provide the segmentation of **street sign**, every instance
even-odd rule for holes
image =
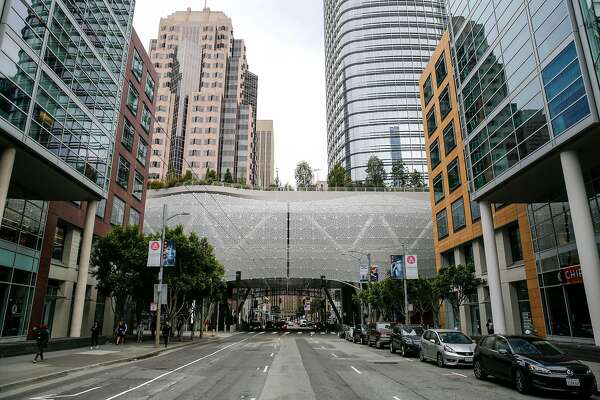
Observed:
[[[370,268],[370,281],[373,282],[378,282],[379,278],[379,269],[377,265],[371,265]]]
[[[153,312],[157,311],[157,303],[153,302],[151,302],[150,305],[150,311]]]
[[[149,242],[148,254],[147,265],[149,267],[160,267],[161,257],[161,246],[159,240]]]
[[[418,263],[417,256],[415,255],[406,255],[405,262],[405,269],[406,279],[411,280],[419,279],[418,272]]]
[[[367,265],[360,265],[360,276],[359,281],[360,283],[364,283],[368,282],[369,268],[369,266]]]
[[[390,255],[391,260],[390,273],[390,277],[393,279],[405,279],[405,270],[404,255]]]
[[[311,300],[305,300],[304,305],[304,311],[310,311],[311,309]]]
[[[161,304],[163,305],[167,305],[168,293],[168,285],[166,284],[162,284],[161,295]],[[158,284],[154,284],[154,295],[153,299],[154,303],[158,303],[158,289],[159,285]]]

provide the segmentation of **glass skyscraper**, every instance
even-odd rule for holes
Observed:
[[[403,161],[408,172],[415,170],[427,175],[427,170],[419,94],[419,78],[444,30],[445,14],[443,0],[390,0],[384,1],[350,0],[324,0],[327,113],[328,163],[330,170],[339,162],[349,171],[354,181],[363,181],[366,177],[365,168],[370,157],[376,155],[383,161],[388,173],[394,161]]]

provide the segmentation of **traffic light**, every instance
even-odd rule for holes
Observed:
[[[240,282],[241,280],[241,271],[236,271],[236,282]]]

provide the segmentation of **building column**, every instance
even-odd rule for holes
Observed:
[[[506,334],[506,328],[503,297],[502,291],[495,233],[491,205],[489,201],[479,201],[480,209],[487,271],[487,278],[490,295],[490,300],[495,334],[496,333]]]
[[[10,147],[3,150],[0,154],[0,226],[1,226],[4,212],[13,169],[16,152],[15,148]]]
[[[585,291],[596,345],[600,347],[600,308],[596,305],[600,304],[600,259],[596,241],[591,212],[580,162],[576,151],[570,150],[560,154],[563,173],[575,237],[583,278]]]
[[[73,307],[70,331],[70,337],[81,337],[81,331],[87,284],[92,242],[94,229],[95,217],[98,204],[97,200],[88,201],[87,206],[83,231],[82,236],[81,251],[78,276],[76,290],[73,299],[74,302]]]

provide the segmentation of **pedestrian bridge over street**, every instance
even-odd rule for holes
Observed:
[[[225,265],[225,276],[228,281],[235,281],[235,272],[240,270],[246,287],[315,287],[323,274],[334,286],[336,281],[359,282],[359,264],[367,264],[367,254],[371,254],[371,263],[379,266],[380,277],[388,273],[390,256],[405,252],[418,255],[419,272],[421,276],[433,276],[435,268],[430,202],[428,193],[414,192],[260,191],[201,185],[148,191],[144,225],[146,233],[160,232],[163,203],[168,205],[168,214],[190,213],[186,216],[175,217],[168,223],[172,226],[182,224],[187,232],[193,231],[202,236],[206,236],[215,249],[216,256]]]

